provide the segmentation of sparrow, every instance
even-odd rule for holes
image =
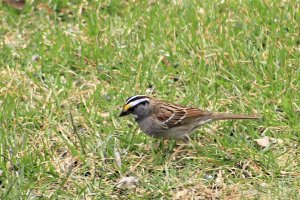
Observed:
[[[251,119],[257,119],[260,117],[254,116],[241,114],[219,113],[212,112],[192,107],[188,107],[176,104],[166,102],[144,95],[136,95],[128,98],[125,102],[121,112],[120,117],[128,115],[132,115],[142,131],[151,137],[165,139],[185,140],[197,129],[201,126],[207,123],[219,120]]]

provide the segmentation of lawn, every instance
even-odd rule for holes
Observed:
[[[51,1],[27,1],[23,10],[16,10],[0,1],[0,199],[300,199],[300,65],[300,1],[184,1],[180,0],[166,1],[78,1],[55,0]],[[262,117],[258,120],[220,121],[205,125],[195,132],[188,143],[153,139],[141,132],[132,117],[118,118],[119,113],[126,99],[134,94],[146,94],[162,100],[219,112],[255,114]],[[133,177],[134,184],[119,184],[126,177]]]

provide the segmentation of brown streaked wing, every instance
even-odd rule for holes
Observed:
[[[185,117],[190,118],[196,118],[194,117],[198,118],[198,117],[211,115],[212,113],[208,111],[197,109],[199,108],[186,108],[187,114],[187,116]]]
[[[212,113],[208,111],[202,110],[195,108],[187,108],[187,116],[183,119],[181,123],[182,125],[190,123],[202,117],[205,119],[207,118],[211,118],[208,116],[212,115]]]
[[[170,118],[174,113],[174,109],[166,105],[165,103],[161,102],[158,105],[160,106],[156,108],[156,115],[158,120],[162,122],[164,122]]]
[[[157,110],[157,116],[158,120],[164,123],[170,128],[187,124],[199,117],[204,116],[210,115],[211,113],[207,111],[203,111],[199,109],[195,108],[190,108],[179,105],[169,104],[162,102],[159,103],[160,106]]]

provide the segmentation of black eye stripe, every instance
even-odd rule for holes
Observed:
[[[137,106],[133,107],[132,107],[128,109],[129,112],[133,111],[133,109]]]

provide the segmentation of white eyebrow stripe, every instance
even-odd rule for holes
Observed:
[[[149,103],[149,98],[141,98],[143,99],[139,99],[129,103],[128,105],[131,107],[133,107],[145,101],[148,101]]]
[[[147,97],[144,95],[137,95],[130,97],[125,103],[125,104],[129,104],[127,103],[129,102],[133,99],[139,97]]]

